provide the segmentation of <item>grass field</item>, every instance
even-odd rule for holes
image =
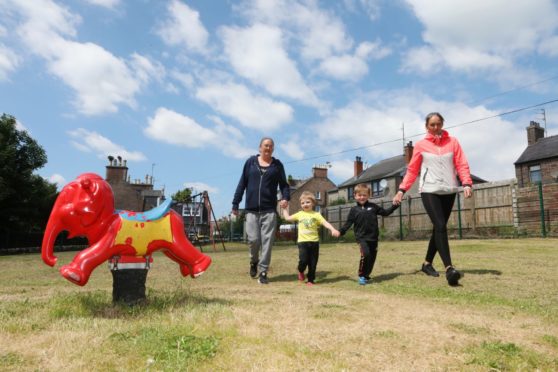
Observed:
[[[0,370],[80,371],[145,370],[322,371],[422,370],[479,371],[558,371],[558,239],[523,239],[519,240],[474,240],[452,241],[452,255],[456,265],[465,275],[459,287],[448,287],[443,274],[438,278],[428,277],[418,271],[426,250],[426,242],[381,242],[371,285],[358,286],[356,274],[359,255],[355,244],[322,244],[316,286],[309,288],[296,281],[297,250],[294,244],[274,247],[269,286],[260,285],[248,275],[248,253],[244,244],[227,245],[227,252],[204,250],[214,259],[211,268],[199,279],[182,278],[176,265],[162,255],[157,255],[147,280],[148,303],[134,307],[111,304],[112,278],[106,266],[97,268],[87,286],[79,287],[63,279],[56,270],[43,264],[39,255],[0,256]],[[59,263],[68,263],[76,252],[59,254]],[[440,270],[442,265],[437,256],[434,266]]]

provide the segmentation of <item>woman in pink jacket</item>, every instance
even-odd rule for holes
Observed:
[[[450,253],[447,230],[447,223],[450,216],[459,186],[456,174],[462,182],[465,199],[472,196],[472,182],[468,163],[460,145],[456,138],[450,137],[447,131],[443,130],[444,119],[441,114],[435,112],[427,115],[425,125],[427,132],[425,138],[417,142],[406,173],[397,193],[393,199],[394,204],[399,205],[405,192],[409,190],[420,173],[419,190],[425,209],[433,224],[433,230],[425,259],[421,270],[428,275],[438,277],[439,275],[432,265],[435,254],[438,252],[445,267],[448,284],[455,287],[463,275],[453,267]]]

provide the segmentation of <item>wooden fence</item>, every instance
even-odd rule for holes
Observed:
[[[515,179],[475,185],[473,197],[465,200],[462,191],[458,195],[448,225],[449,234],[453,237],[500,237],[529,236],[542,236],[541,208],[538,185],[518,189]],[[411,194],[405,196],[400,208],[389,217],[379,217],[379,223],[383,236],[389,238],[424,238],[430,236],[432,228],[431,221],[426,213],[419,194]],[[544,229],[546,236],[558,236],[558,183],[542,185],[542,190],[544,210]],[[327,207],[324,214],[327,220],[337,227],[341,226],[346,220],[349,210],[353,204]],[[377,198],[371,200],[376,204],[386,207],[391,206],[391,198]]]

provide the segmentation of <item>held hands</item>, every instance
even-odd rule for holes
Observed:
[[[283,200],[280,201],[279,204],[282,209],[286,209],[288,206],[288,201],[283,199]]]
[[[473,192],[471,187],[467,186],[466,185],[463,189],[464,195],[465,198],[469,198],[472,197]]]
[[[331,235],[336,238],[338,238],[340,236],[340,232],[334,228],[334,229],[331,230]]]
[[[400,205],[403,197],[403,193],[404,192],[398,191],[391,202],[395,205]]]

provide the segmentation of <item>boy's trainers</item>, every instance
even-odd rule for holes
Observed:
[[[267,273],[265,271],[260,273],[258,281],[261,284],[267,284],[269,283],[267,275]]]
[[[258,264],[256,263],[251,263],[250,266],[250,276],[255,279],[257,276],[257,268]]]
[[[452,286],[456,286],[460,283],[458,283],[459,280],[463,275],[453,267],[451,267],[447,269],[446,273],[446,277],[449,285]]]
[[[359,277],[359,285],[366,285],[367,283],[367,281],[365,277]]]
[[[303,281],[305,280],[305,276],[304,273],[300,272],[298,272],[298,279],[299,281]]]
[[[426,275],[435,277],[439,277],[439,273],[436,271],[432,265],[433,264],[424,264],[423,262],[422,266],[421,271],[425,273]]]
[[[309,287],[311,287],[315,285],[316,284],[312,282],[308,282],[305,284]]]

